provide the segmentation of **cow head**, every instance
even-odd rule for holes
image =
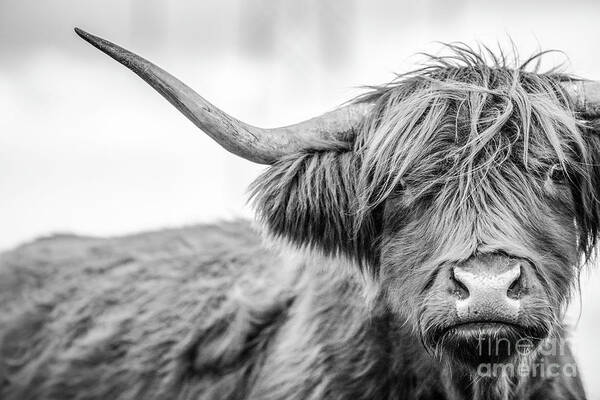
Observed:
[[[582,262],[588,259],[595,244],[599,222],[600,146],[592,121],[600,112],[599,83],[577,80],[562,74],[527,72],[529,61],[514,68],[491,56],[491,62],[469,49],[452,47],[452,58],[433,58],[427,67],[401,76],[391,84],[376,88],[345,107],[295,126],[266,130],[247,125],[222,112],[172,76],[151,63],[107,41],[78,30],[80,36],[138,74],[209,135],[229,151],[252,161],[271,165],[252,187],[258,214],[271,234],[299,247],[333,257],[344,257],[356,264],[356,272],[375,283],[371,297],[400,321],[408,323],[428,351],[444,356],[468,369],[485,360],[509,360],[517,356],[516,345],[523,340],[533,348],[556,331]]]

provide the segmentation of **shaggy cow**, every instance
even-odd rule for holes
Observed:
[[[598,85],[553,72],[544,74],[528,68],[540,55],[513,67],[500,57],[454,45],[452,57],[433,58],[425,68],[401,76],[391,84],[375,88],[341,109],[293,126],[268,130],[249,126],[222,112],[166,72],[134,54],[78,29],[81,37],[134,71],[226,149],[249,160],[271,165],[252,187],[252,197],[266,234],[280,251],[264,247],[248,224],[241,222],[148,233],[113,240],[61,235],[39,240],[1,256],[0,280],[0,397],[8,399],[585,399],[575,362],[564,340],[563,312],[583,266],[591,257],[599,228],[600,144],[594,119],[600,112]]]

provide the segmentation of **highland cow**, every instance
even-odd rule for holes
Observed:
[[[449,45],[452,56],[431,58],[424,67],[371,90],[339,109],[296,125],[274,129],[259,129],[228,116],[166,72],[133,53],[78,29],[79,36],[135,72],[227,150],[251,161],[270,165],[250,190],[267,247],[246,221],[190,227],[111,239],[61,235],[38,240],[0,256],[0,398],[5,399],[521,399],[581,399],[586,398],[566,338],[563,314],[583,266],[593,255],[599,224],[600,167],[599,84],[552,71],[540,73],[537,55],[520,64],[485,49],[477,52],[463,45]]]

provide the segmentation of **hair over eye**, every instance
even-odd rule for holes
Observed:
[[[567,173],[565,169],[561,164],[557,163],[550,167],[548,174],[549,179],[556,183],[562,183],[566,182],[567,178]]]

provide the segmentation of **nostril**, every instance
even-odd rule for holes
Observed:
[[[451,272],[450,279],[451,280],[453,284],[453,288],[452,293],[458,298],[462,300],[468,298],[470,294],[468,289],[467,286],[456,277],[453,269]]]
[[[524,287],[523,282],[523,276],[522,265],[519,265],[519,271],[513,281],[510,285],[507,291],[507,296],[512,299],[518,299],[522,296]]]

